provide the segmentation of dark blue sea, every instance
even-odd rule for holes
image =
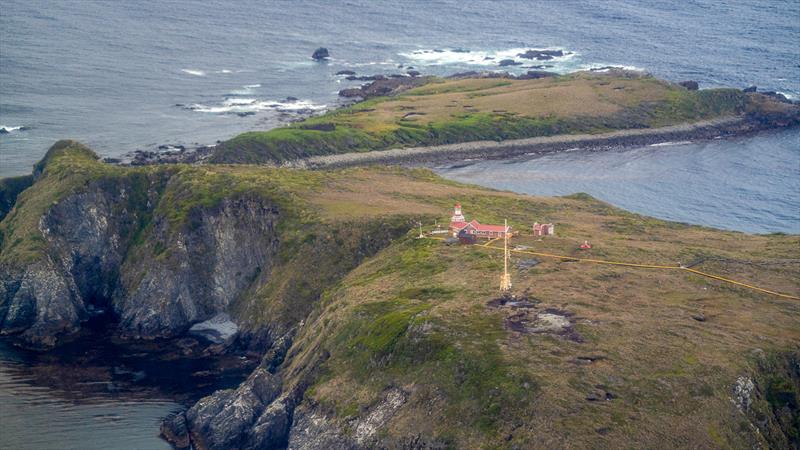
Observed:
[[[698,80],[703,88],[754,85],[800,99],[800,1],[696,0],[665,2],[651,0],[567,1],[291,1],[89,1],[4,0],[0,5],[0,128],[0,177],[28,173],[55,140],[75,137],[105,156],[119,156],[138,149],[152,150],[161,145],[210,144],[248,130],[272,128],[296,117],[299,112],[320,111],[337,106],[337,90],[356,84],[335,73],[351,69],[360,75],[403,73],[410,66],[424,74],[448,74],[459,70],[497,70],[497,61],[527,49],[563,49],[567,56],[535,63],[553,66],[544,69],[563,72],[614,65],[642,69],[669,80]],[[800,133],[795,130],[727,140],[657,146],[595,154],[568,152],[524,161],[484,162],[439,172],[448,177],[516,191],[547,195],[584,191],[629,210],[662,218],[750,232],[800,232]],[[118,391],[84,402],[63,394],[55,395],[25,369],[31,366],[11,348],[1,348],[0,361],[0,448],[165,448],[156,435],[159,417],[181,406],[163,395],[143,404]],[[320,45],[329,48],[332,58],[323,64],[312,61],[309,55]],[[23,413],[29,420],[13,421]]]

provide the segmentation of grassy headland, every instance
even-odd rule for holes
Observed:
[[[800,392],[796,370],[800,337],[800,303],[678,271],[615,267],[546,258],[531,268],[516,268],[521,256],[512,257],[513,294],[527,300],[519,305],[498,303],[498,284],[502,261],[499,251],[478,246],[449,246],[432,239],[415,239],[414,221],[447,223],[451,205],[460,200],[468,217],[490,224],[506,218],[522,234],[511,243],[528,245],[533,251],[609,260],[669,265],[704,260],[697,268],[797,296],[800,292],[799,237],[780,235],[755,236],[657,220],[623,211],[585,195],[556,198],[531,197],[450,182],[422,169],[362,168],[331,171],[309,171],[244,165],[117,167],[102,163],[86,147],[67,141],[58,144],[43,162],[33,186],[19,194],[15,209],[0,223],[2,236],[0,263],[19,264],[52,251],[38,224],[43,214],[70,196],[107,189],[126,193],[118,208],[141,211],[120,235],[133,236],[127,262],[141,254],[160,260],[179,250],[172,242],[192,233],[193,211],[212,208],[229,197],[256,196],[271,199],[282,213],[276,236],[280,246],[275,260],[230,307],[231,314],[251,329],[298,329],[295,339],[278,371],[287,386],[307,386],[300,408],[311,409],[345,436],[362,439],[366,424],[377,427],[365,445],[401,448],[411,436],[431,448],[474,448],[719,447],[742,448],[797,445]],[[526,234],[533,221],[556,223],[557,236],[540,240]],[[742,378],[756,383],[745,403],[732,393]],[[179,234],[160,237],[152,232],[154,221],[166,220]],[[387,408],[386,392],[401,392],[402,401]],[[587,253],[576,246],[586,238],[594,245]]]
[[[760,94],[748,94],[736,89],[713,89],[694,91],[640,73],[613,71],[609,73],[583,72],[537,79],[492,78],[441,79],[431,77],[428,83],[391,96],[374,98],[284,127],[268,131],[244,133],[219,145],[209,161],[220,163],[278,163],[305,157],[403,147],[449,144],[483,140],[502,140],[570,134],[595,134],[618,130],[662,127],[754,112],[786,108]]]

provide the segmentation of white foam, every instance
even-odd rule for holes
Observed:
[[[620,70],[640,72],[646,72],[645,69],[635,66],[617,65],[611,64],[595,63],[593,64],[585,64],[580,66],[577,70],[588,70],[600,73],[604,73],[608,72],[613,69],[616,70]]]
[[[659,147],[667,146],[684,145],[693,143],[690,141],[667,141],[669,142],[664,142],[652,144],[648,145],[651,147]]]
[[[780,94],[787,98],[789,100],[794,100],[795,98],[796,97],[792,94],[780,91],[776,91],[777,94]]]
[[[267,100],[259,100],[252,98],[228,98],[218,105],[193,104],[186,107],[194,111],[206,113],[227,114],[240,114],[253,113],[271,110],[281,112],[320,111],[326,109],[328,105],[316,104],[307,100],[300,100],[288,102],[284,102]]]
[[[4,130],[6,133],[10,133],[16,131],[21,130],[25,128],[24,126],[10,126],[0,125],[0,130]]]
[[[253,89],[260,88],[262,84],[251,84],[249,85],[245,85],[240,89],[238,89],[230,91],[231,96],[232,95],[250,95],[254,93]]]
[[[439,50],[431,49],[422,49],[409,52],[401,52],[399,55],[420,65],[467,65],[489,67],[497,67],[500,61],[507,59],[512,59],[525,65],[532,65],[553,64],[573,58],[577,55],[559,47],[545,47],[549,50],[562,50],[565,55],[547,60],[532,60],[517,56],[531,49],[529,48],[514,48],[502,50],[477,50],[443,49]],[[508,66],[503,68],[512,68],[515,66]]]
[[[206,72],[201,70],[195,69],[181,69],[182,72],[195,76],[205,76]]]
[[[217,71],[214,73],[227,74],[233,73],[233,71],[228,69],[227,69],[224,69]]]

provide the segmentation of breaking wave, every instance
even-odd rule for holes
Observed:
[[[498,67],[500,62],[504,60],[512,60],[520,66],[538,66],[564,62],[575,57],[576,53],[557,47],[549,47],[545,49],[515,48],[500,50],[470,50],[457,48],[453,49],[421,49],[408,52],[401,52],[399,55],[420,65],[454,65],[469,66]],[[529,51],[538,52],[553,52],[553,55],[542,54],[539,58],[527,58],[520,56]],[[515,66],[506,66],[510,68]]]
[[[309,113],[324,110],[328,105],[316,104],[307,100],[287,100],[283,101],[261,100],[253,98],[229,98],[217,105],[195,104],[189,105],[185,108],[194,111],[206,113],[246,115],[264,111],[291,112],[298,113],[307,112]]]
[[[228,93],[231,95],[241,95],[245,96],[247,95],[251,95],[254,93],[254,89],[260,88],[262,84],[252,84],[248,85],[245,85],[240,89],[233,90]]]
[[[181,69],[181,71],[190,75],[197,76],[205,76],[206,72],[201,70],[195,69]]]
[[[22,126],[8,126],[0,125],[0,134],[6,134],[17,131],[23,131],[28,129],[28,127]]]

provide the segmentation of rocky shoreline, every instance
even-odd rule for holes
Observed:
[[[764,130],[799,125],[798,117],[787,123],[764,122],[741,116],[731,116],[711,120],[652,129],[624,130],[601,134],[559,135],[501,141],[480,141],[434,146],[404,148],[358,153],[354,152],[334,155],[317,156],[287,163],[287,167],[315,169],[339,168],[369,165],[395,165],[414,166],[449,163],[467,159],[503,159],[547,154],[569,150],[600,151],[624,147],[644,146],[676,141],[692,141],[741,136]]]

